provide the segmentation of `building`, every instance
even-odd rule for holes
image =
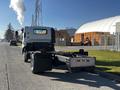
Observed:
[[[120,23],[120,16],[114,16],[116,17],[112,17],[96,21],[91,22],[84,24],[75,32],[74,41],[76,43],[81,43],[81,45],[85,43],[87,41],[91,42],[90,43],[90,44],[87,45],[106,45],[113,44],[113,42],[112,42],[114,38],[113,39],[114,35],[112,34],[116,33],[116,25],[119,21]]]
[[[76,29],[59,29],[61,30],[57,30],[55,33],[56,39],[56,44],[54,45],[59,46],[67,46],[71,45],[72,42],[74,42],[74,36]]]
[[[85,33],[75,34],[75,37],[74,38],[76,43],[80,43],[80,45],[84,45],[85,44],[86,46],[89,45],[89,46],[94,45],[98,45],[103,44],[104,40],[103,40],[105,36],[109,36],[111,34],[108,32],[87,32]],[[90,41],[89,42],[88,45],[86,41]],[[86,42],[86,43],[85,43],[85,42]]]
[[[64,29],[68,32],[69,36],[71,45],[74,41],[74,37],[76,30],[75,28],[69,28],[71,29],[67,28],[69,29]]]

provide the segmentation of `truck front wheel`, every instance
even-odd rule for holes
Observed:
[[[24,54],[24,62],[28,62],[28,53],[24,53],[23,56]]]

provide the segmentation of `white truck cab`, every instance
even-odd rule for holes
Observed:
[[[24,61],[27,62],[30,57],[30,53],[34,51],[48,51],[46,52],[54,51],[55,36],[55,30],[52,28],[48,27],[34,26],[26,26],[24,29],[23,33],[22,46],[22,52],[24,55]]]
[[[24,29],[23,37],[22,44],[22,48],[24,48],[27,44],[32,43],[37,43],[35,42],[40,43],[52,43],[52,44],[56,41],[54,40],[55,38],[54,33],[54,29],[49,27],[43,27],[37,26],[39,27],[34,26],[36,27],[32,26],[34,27],[28,26],[27,25]]]

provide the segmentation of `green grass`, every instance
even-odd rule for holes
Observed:
[[[99,70],[103,70],[102,71],[111,73],[118,74],[120,75],[120,52],[106,51],[98,51],[92,50],[94,51],[89,51],[89,56],[95,56],[97,60],[96,61],[96,66],[101,69]]]

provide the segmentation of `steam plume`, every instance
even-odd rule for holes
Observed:
[[[11,0],[10,3],[9,9],[10,8],[11,8],[15,11],[17,15],[17,19],[22,26],[24,19],[25,6],[24,5],[24,0]]]

